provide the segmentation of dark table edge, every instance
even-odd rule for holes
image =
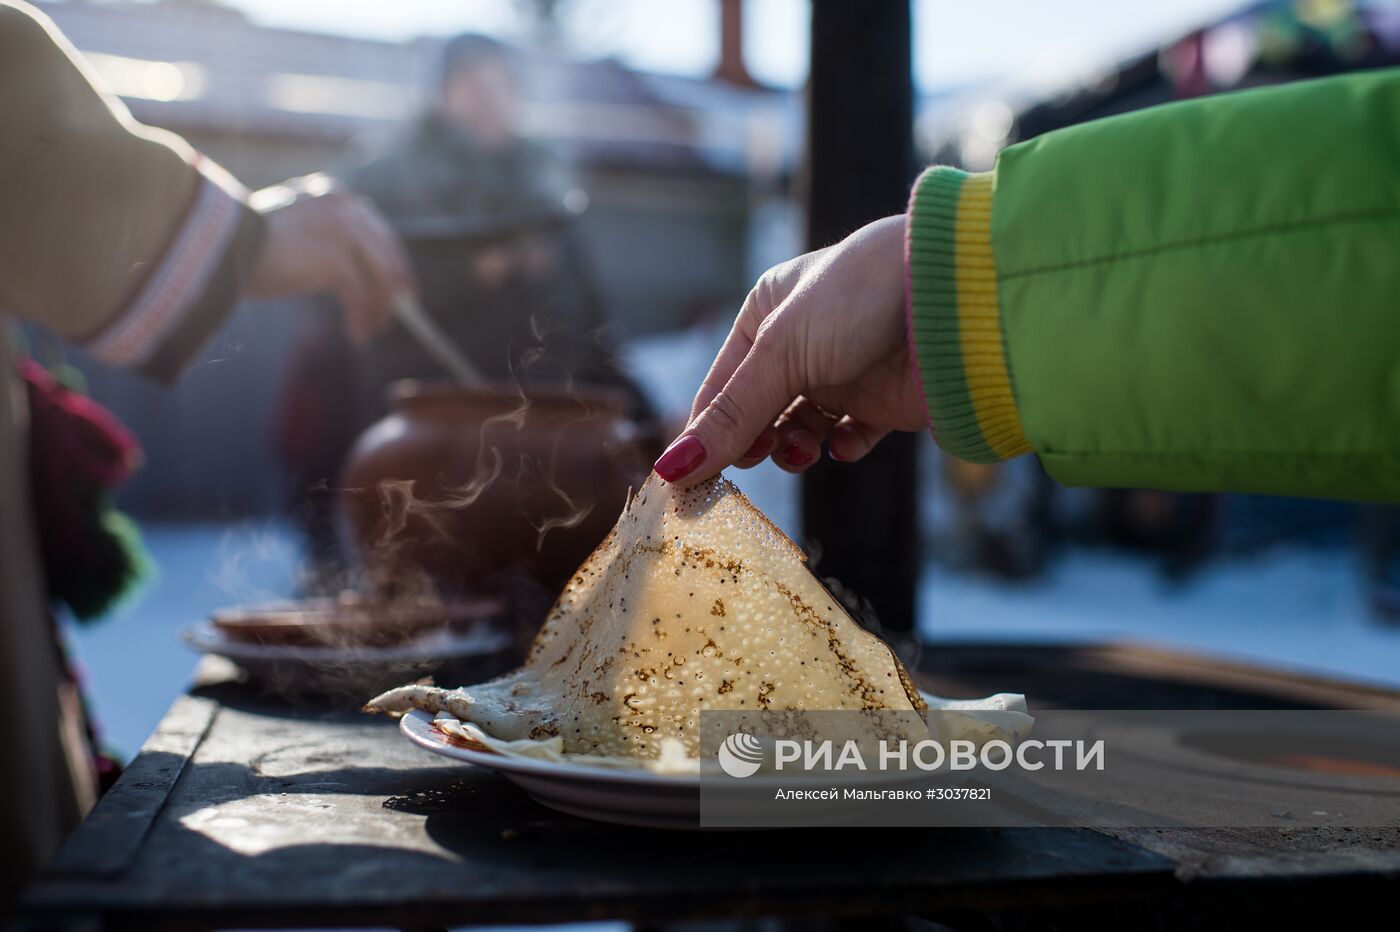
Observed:
[[[846,893],[814,894],[810,890],[757,896],[735,889],[705,893],[578,897],[543,900],[537,897],[494,898],[488,905],[465,902],[390,902],[326,904],[289,903],[270,908],[267,904],[247,910],[180,904],[154,911],[115,908],[94,912],[65,907],[59,898],[33,904],[22,916],[36,928],[46,928],[45,922],[99,921],[102,928],[155,930],[311,926],[376,927],[456,927],[612,921],[651,922],[758,918],[768,916],[790,918],[922,914],[961,909],[985,911],[1051,905],[1060,906],[1115,902],[1139,902],[1167,898],[1178,886],[1171,860],[1128,843],[1103,837],[1139,864],[1099,874],[1037,878],[1013,882],[1000,878],[954,884],[909,882],[880,889],[882,910],[872,912],[868,902],[853,903]]]
[[[85,877],[113,877],[125,872],[218,713],[219,705],[211,700],[185,695],[178,698],[115,785],[101,799],[44,870],[44,878],[60,879],[81,875]]]

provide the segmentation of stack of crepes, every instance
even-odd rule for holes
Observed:
[[[862,739],[928,738],[927,703],[890,647],[861,627],[805,566],[805,554],[723,477],[684,490],[652,476],[629,500],[616,526],[570,581],[552,609],[522,667],[489,683],[453,690],[418,684],[396,688],[370,701],[366,710],[400,715],[414,707],[437,714],[445,731],[501,753],[603,766],[647,768],[659,772],[694,772],[698,767],[702,710],[758,713],[853,710],[908,714],[864,716]],[[1005,694],[982,700],[944,704],[965,712],[955,729],[983,739],[1007,732],[1007,713],[1017,733],[1029,728],[1023,697]],[[862,717],[828,717],[859,723]],[[808,737],[845,739],[845,734]]]

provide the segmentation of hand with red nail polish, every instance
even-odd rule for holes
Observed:
[[[859,460],[889,431],[927,429],[925,408],[908,353],[904,307],[904,215],[873,222],[837,245],[793,259],[766,272],[750,293],[694,401],[689,427],[655,464],[656,472],[668,481],[688,485],[710,477],[731,464],[750,467],[768,455],[785,471],[800,472],[818,460],[825,441],[834,460]]]
[[[701,441],[693,435],[684,434],[670,445],[654,465],[655,472],[668,482],[680,482],[693,472],[706,458],[706,451]]]
[[[776,458],[782,466],[793,471],[799,471],[809,465],[816,460],[816,456],[807,450],[801,442],[796,440],[791,440],[782,447]]]
[[[778,445],[778,440],[775,431],[767,430],[762,433],[747,450],[732,464],[741,469],[747,469],[757,465],[763,461],[774,452]]]

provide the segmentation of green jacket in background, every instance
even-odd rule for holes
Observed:
[[[971,174],[944,167],[930,168],[916,184],[909,211],[910,328],[934,431],[946,451],[982,463],[1035,451],[1050,474],[1064,484],[1269,493],[1400,501],[1400,70],[1385,70],[1176,103],[1065,129],[1003,150],[992,172]]]

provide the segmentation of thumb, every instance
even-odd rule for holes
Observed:
[[[655,463],[654,470],[667,482],[690,485],[711,477],[744,456],[763,432],[800,392],[801,386],[791,384],[793,367],[788,364],[793,352],[775,328],[769,327],[761,330],[751,349],[723,387]]]

